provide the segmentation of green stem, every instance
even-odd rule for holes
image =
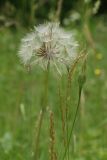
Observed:
[[[71,85],[71,79],[69,73],[68,74],[68,78],[67,87],[66,100],[66,124],[67,138],[67,143],[68,145],[69,137],[69,132],[68,119],[69,116],[68,115],[69,112],[68,111],[70,99],[70,95]],[[68,159],[69,160],[69,145],[67,151],[68,155],[67,153]],[[67,146],[66,145],[66,147],[67,147]]]
[[[68,138],[68,143],[64,154],[63,159],[64,160],[65,157],[68,149],[69,147],[70,142],[73,132],[76,120],[77,115],[78,113],[80,102],[81,95],[82,87],[79,87],[79,97],[77,106],[76,111],[74,117],[74,118],[71,129],[69,139]]]
[[[38,125],[38,129],[36,139],[35,148],[35,152],[34,159],[37,160],[38,160],[38,154],[39,142],[41,131],[42,126],[43,122],[44,115],[46,110],[48,99],[48,92],[49,78],[49,67],[50,69],[49,64],[48,62],[47,69],[45,74],[45,78],[44,85],[45,86],[44,91],[42,103],[42,112],[41,112],[39,121]]]
[[[63,0],[58,0],[57,8],[56,15],[56,20],[60,21],[61,12],[62,8]]]
[[[62,129],[63,139],[64,147],[66,147],[66,136],[65,132],[66,134],[65,129],[65,116],[64,111],[65,111],[63,107],[64,107],[63,100],[62,102],[63,98],[63,97],[61,93],[60,86],[59,84],[59,97],[60,109],[61,117],[62,125]]]

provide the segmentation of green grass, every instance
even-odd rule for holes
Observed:
[[[0,32],[0,160],[32,160],[33,142],[35,139],[35,127],[37,118],[41,108],[41,102],[43,90],[44,74],[42,70],[37,67],[29,74],[20,63],[17,54],[18,49],[20,40],[23,35],[22,31],[13,32],[5,29]],[[96,24],[93,24],[93,34],[98,51],[102,55],[102,59],[99,60],[94,57],[92,49],[89,45],[88,49],[88,53],[89,53],[87,65],[87,81],[84,87],[78,123],[76,124],[75,133],[76,138],[75,147],[75,151],[72,150],[70,153],[70,159],[81,160],[103,160],[107,159],[107,142],[106,138],[107,132],[107,80],[106,82],[107,76],[106,72],[107,68],[107,56],[106,52],[107,48],[106,41],[107,43],[107,37],[106,35],[107,29],[101,21],[97,21]],[[58,100],[58,91],[55,78],[50,74],[49,97],[49,105],[55,113],[56,141],[56,147],[58,152],[64,153],[63,146],[61,149],[62,143],[60,138],[61,130],[61,120],[59,107]],[[40,145],[40,160],[47,160],[49,156],[49,115],[47,111],[45,118],[42,130]],[[77,102],[77,78],[75,77],[72,95],[74,99],[74,108]],[[97,76],[94,72],[97,68],[101,69],[101,74]],[[71,121],[69,121],[69,125],[71,125]],[[24,113],[22,112],[24,107]],[[73,144],[73,140],[71,143]]]

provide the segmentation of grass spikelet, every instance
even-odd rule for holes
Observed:
[[[66,137],[65,124],[65,112],[63,99],[63,95],[60,93],[62,93],[59,85],[58,92],[59,96],[60,110],[61,115],[62,129],[62,133],[63,143],[66,148]]]
[[[50,145],[49,149],[50,155],[50,160],[57,160],[57,155],[55,149],[55,135],[54,122],[54,115],[52,111],[50,111],[50,126],[49,130],[50,134]]]

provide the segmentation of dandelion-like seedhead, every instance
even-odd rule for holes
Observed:
[[[47,69],[48,63],[50,66],[50,67],[54,68],[61,74],[64,69],[64,68],[69,67],[77,57],[77,50],[78,44],[75,40],[72,32],[68,32],[64,31],[65,30],[60,27],[59,28],[59,23],[45,23],[47,24],[40,25],[34,28],[34,31],[26,35],[25,38],[22,39],[19,54],[19,56],[24,65],[32,67],[38,64],[39,65],[44,69]]]

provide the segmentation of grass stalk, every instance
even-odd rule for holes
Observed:
[[[65,159],[67,152],[68,154],[68,160],[69,160],[69,148],[70,142],[73,132],[75,125],[78,112],[80,104],[81,95],[82,89],[86,79],[85,75],[86,65],[86,54],[85,57],[82,55],[80,56],[79,56],[75,62],[73,67],[71,69],[69,73],[68,81],[69,83],[68,82],[68,87],[67,91],[69,88],[69,94],[68,94],[70,97],[71,80],[73,79],[71,79],[75,68],[76,66],[76,65],[82,56],[83,57],[85,58],[84,61],[82,68],[82,73],[80,74],[78,79],[79,87],[78,95],[79,95],[78,101],[76,109],[74,116],[74,118],[72,124],[71,130],[70,132],[70,136],[68,133],[69,133],[68,130],[68,123],[67,123],[68,121],[68,119],[67,119],[66,119],[66,121],[67,125],[66,123],[67,126],[67,144],[63,158],[63,160]],[[67,118],[69,117],[68,116],[67,112],[66,114],[66,117]],[[67,105],[68,107],[68,104]]]
[[[37,135],[36,135],[35,150],[34,159],[37,160],[38,160],[38,153],[39,143],[41,131],[42,126],[43,122],[44,115],[46,111],[47,104],[48,100],[48,92],[49,78],[49,67],[50,69],[49,64],[48,62],[46,73],[45,71],[45,75],[44,88],[44,90],[42,102],[42,109],[39,120],[38,125]]]
[[[58,0],[57,7],[56,16],[56,20],[60,21],[61,12],[62,8],[63,0]]]
[[[71,79],[68,71],[67,83],[67,87],[66,96],[66,106],[65,110],[66,116],[66,131],[67,143],[65,144],[68,144],[69,138],[69,128],[68,124],[69,118],[68,120],[69,117],[68,112],[69,114],[69,110],[68,110],[70,105],[70,101],[71,93],[70,95],[71,87]],[[69,145],[68,147],[67,154],[68,152],[67,156],[67,159],[69,160]],[[67,146],[66,145],[66,147],[67,147]]]
[[[64,160],[68,150],[70,142],[73,132],[76,120],[77,115],[78,113],[80,102],[81,94],[82,88],[80,86],[79,91],[79,96],[77,105],[76,110],[74,117],[74,118],[71,129],[70,134],[68,140],[67,146],[65,150],[64,157],[63,155],[63,160]]]
[[[62,129],[62,135],[64,147],[66,147],[66,137],[65,124],[65,117],[64,110],[65,112],[64,108],[63,95],[62,97],[60,86],[59,87],[59,97],[60,109],[61,115]]]
[[[71,69],[69,69],[68,74],[67,81],[67,85],[66,100],[66,107],[65,111],[66,115],[66,129],[67,135],[66,133],[67,141],[67,147],[66,145],[67,149],[67,156],[68,160],[69,160],[69,144],[68,146],[69,142],[69,128],[68,124],[69,118],[68,120],[69,116],[68,113],[70,112],[68,110],[70,106],[71,96],[71,86],[73,74],[77,64],[80,59],[83,58],[84,54],[82,56],[82,54],[79,56],[78,57],[73,65]]]
[[[49,147],[50,155],[50,160],[57,160],[57,155],[55,149],[55,135],[54,122],[54,115],[52,111],[50,111],[50,130],[49,128],[50,132],[50,149]]]

